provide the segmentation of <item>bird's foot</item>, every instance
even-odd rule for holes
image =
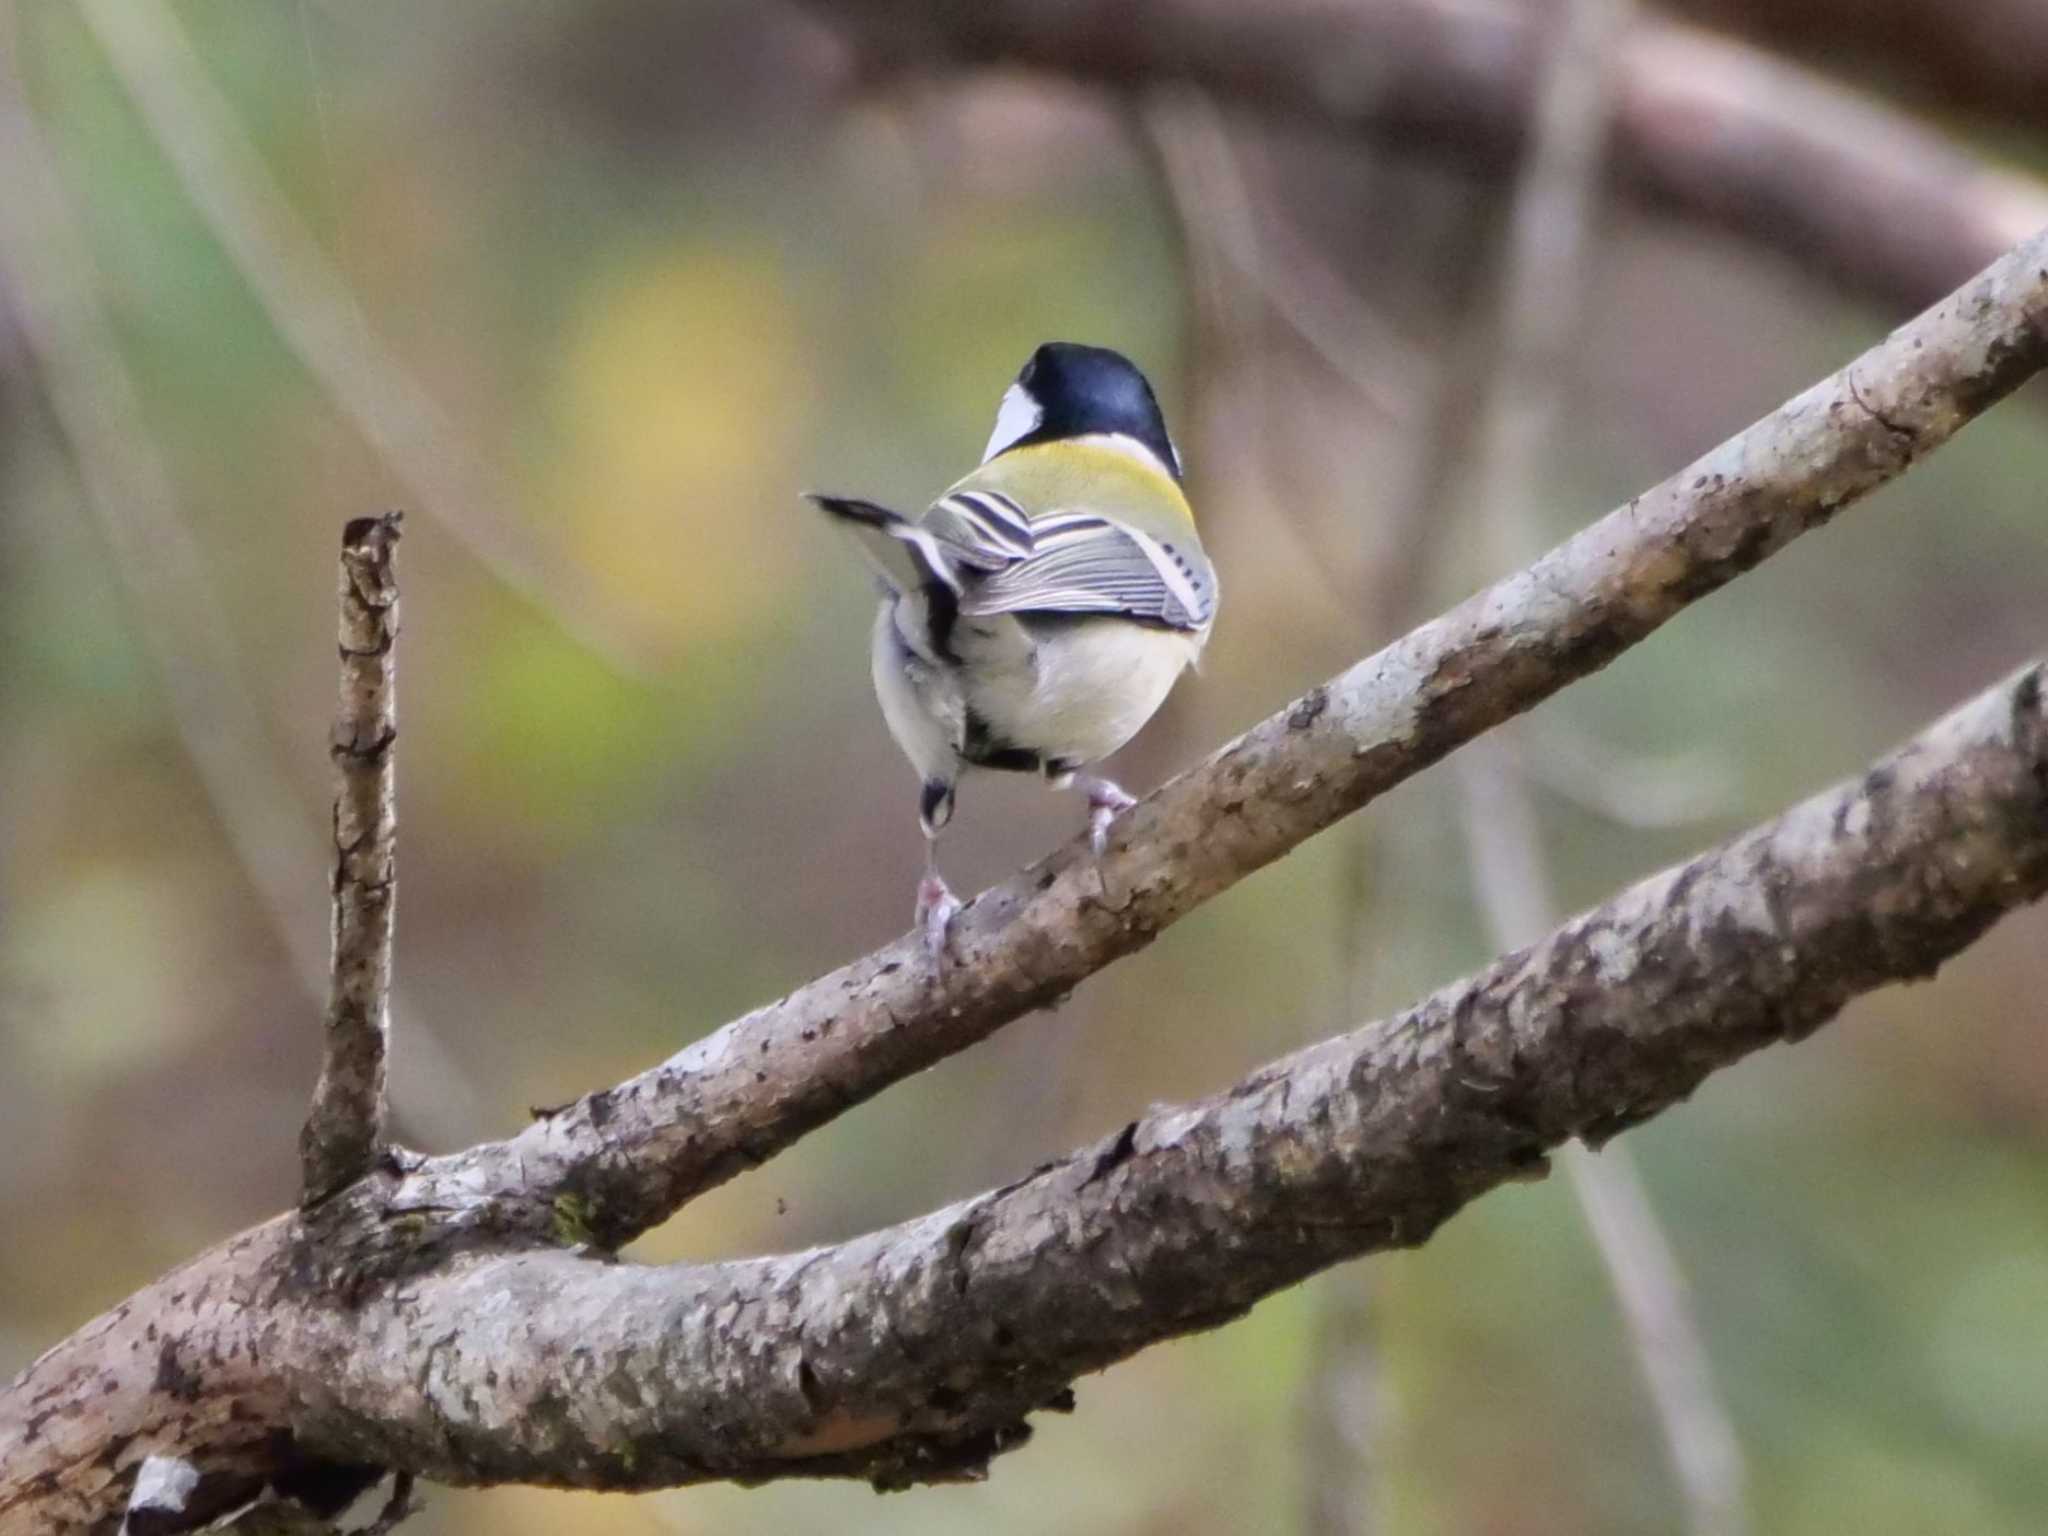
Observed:
[[[919,883],[913,923],[921,936],[924,947],[935,967],[942,969],[947,957],[951,922],[963,905],[935,870],[927,873]]]
[[[1101,778],[1088,778],[1083,783],[1089,806],[1089,839],[1091,848],[1099,859],[1106,851],[1110,824],[1117,815],[1135,805],[1137,800],[1112,781]]]

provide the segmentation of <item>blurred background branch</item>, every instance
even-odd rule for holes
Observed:
[[[1673,0],[1673,9],[1695,19],[1792,52],[1835,71],[1849,69],[1929,107],[1993,122],[2048,125],[2048,14],[2030,0],[1949,0],[1937,5],[1917,0],[1808,0],[1793,6],[1770,0]]]
[[[1994,166],[1940,133],[1879,101],[1727,39],[1662,21],[1644,21],[1618,54],[1615,165],[1634,194],[1772,247],[1892,305],[1920,306],[2048,220],[2048,191],[2040,181]],[[1196,82],[1225,99],[1493,169],[1511,168],[1535,96],[1537,8],[1459,0],[1273,0],[1254,9],[1223,9],[1213,0],[1159,0],[1106,13],[1001,0],[968,8],[901,0],[858,0],[830,9],[834,23],[861,21],[879,69],[947,63],[1023,64],[1124,90],[1172,79]]]

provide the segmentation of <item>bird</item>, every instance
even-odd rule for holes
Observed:
[[[1218,585],[1183,488],[1183,465],[1151,386],[1140,368],[1116,350],[1070,342],[1046,342],[1035,350],[1003,394],[981,463],[914,517],[857,497],[806,493],[852,539],[877,578],[881,601],[871,633],[871,674],[887,728],[919,777],[918,816],[927,852],[913,919],[934,959],[943,960],[949,927],[959,906],[938,869],[937,839],[952,817],[960,778],[970,769],[1040,774],[1053,788],[1079,788],[1088,799],[1090,847],[1101,857],[1112,820],[1136,801],[1111,779],[1087,770],[1125,745],[1154,716],[1183,671],[1197,663],[1216,619]]]

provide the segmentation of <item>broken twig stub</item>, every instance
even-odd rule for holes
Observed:
[[[330,752],[334,767],[331,987],[325,1016],[323,1065],[301,1140],[304,1203],[312,1206],[362,1175],[385,1143],[386,1061],[396,888],[395,744],[396,740],[395,646],[399,628],[399,601],[394,569],[401,514],[353,520],[344,530],[339,579],[339,694]]]

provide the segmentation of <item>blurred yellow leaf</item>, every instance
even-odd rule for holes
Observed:
[[[602,276],[587,295],[566,348],[558,401],[565,435],[552,502],[563,523],[566,545],[587,570],[595,591],[624,610],[624,621],[682,647],[724,638],[752,625],[757,608],[775,603],[796,572],[783,550],[797,515],[790,449],[804,415],[804,352],[790,292],[774,253],[730,243],[668,250]]]

